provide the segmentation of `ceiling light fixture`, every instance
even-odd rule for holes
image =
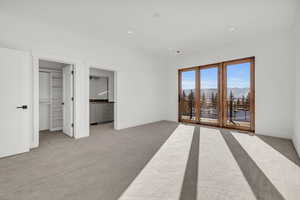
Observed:
[[[155,12],[152,16],[154,18],[160,18],[160,13],[159,12]]]
[[[227,29],[231,32],[233,32],[237,29],[234,27],[229,27],[229,29]]]
[[[132,34],[135,33],[131,30],[128,30],[127,32],[128,34]]]
[[[176,50],[175,54],[176,52],[176,55],[182,55],[183,54],[182,50]]]
[[[177,50],[173,48],[168,48],[169,51],[173,54],[178,55],[180,55],[184,52],[181,50]]]

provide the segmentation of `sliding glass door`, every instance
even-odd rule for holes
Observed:
[[[220,98],[219,89],[219,69],[218,65],[213,65],[211,66],[206,66],[202,68],[200,68],[200,97],[199,102],[200,100],[200,121],[204,124],[213,124],[218,125],[219,123],[220,118],[219,107],[219,96]]]
[[[179,121],[184,122],[189,122],[243,130],[254,131],[254,58],[248,58],[225,62],[179,70]]]
[[[196,121],[196,74],[197,70],[189,70],[185,71],[180,72],[180,98],[179,102],[180,120],[189,121]]]
[[[244,130],[254,130],[254,86],[253,82],[254,76],[254,64],[253,59],[243,59],[238,61],[226,62],[224,64],[224,97],[225,95],[224,104],[224,126],[230,128],[236,128]]]

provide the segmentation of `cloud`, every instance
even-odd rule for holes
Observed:
[[[195,81],[193,80],[183,80],[182,83],[182,89],[195,89]]]
[[[247,80],[246,80],[239,78],[236,77],[228,79],[228,86],[226,87],[231,88],[249,88],[250,86],[250,82]]]

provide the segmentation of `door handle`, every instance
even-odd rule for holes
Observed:
[[[17,107],[17,109],[27,109],[29,107],[27,105],[24,105]]]

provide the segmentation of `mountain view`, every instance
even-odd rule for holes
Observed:
[[[245,97],[247,96],[249,92],[249,88],[228,88],[228,92],[232,91],[234,97],[237,98],[242,98],[243,96]],[[201,89],[201,97],[203,94],[207,97],[209,97],[213,94],[211,93],[216,94],[218,90],[215,88],[207,88],[205,89]],[[191,91],[195,92],[194,89],[185,89],[184,92],[187,97],[189,95]]]

